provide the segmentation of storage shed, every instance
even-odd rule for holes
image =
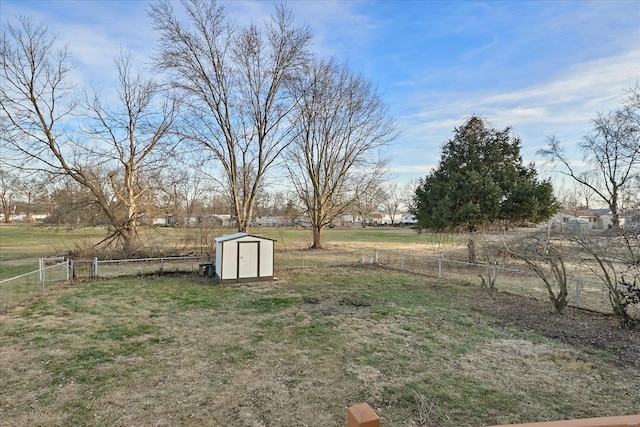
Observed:
[[[222,283],[239,282],[246,282],[262,280],[272,280],[274,273],[274,240],[260,236],[240,232],[215,238],[216,248],[215,276],[218,282]]]

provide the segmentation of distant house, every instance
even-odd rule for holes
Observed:
[[[371,214],[369,219],[369,223],[373,225],[382,225],[384,220],[384,218],[383,214],[378,212],[375,212]]]
[[[398,224],[400,223],[402,219],[402,215],[400,214],[396,214],[393,218],[389,215],[384,213],[381,224],[385,225]]]
[[[610,209],[565,209],[555,214],[551,219],[552,226],[553,225],[561,228],[587,230],[589,229],[600,230],[612,229],[613,225],[612,216]]]
[[[209,215],[204,215],[200,217],[199,223],[204,224],[209,224],[222,227],[227,228],[231,227],[235,225],[235,220],[233,216],[229,214],[207,214]]]
[[[640,210],[633,211],[627,212],[624,215],[620,217],[620,221],[621,225],[623,225],[625,229],[636,230],[640,230]]]
[[[417,218],[412,214],[406,213],[408,214],[403,215],[401,219],[401,224],[404,225],[416,225],[418,222]]]
[[[271,227],[288,226],[292,225],[292,220],[281,216],[261,216],[256,218],[252,221],[252,225],[263,227]]]
[[[175,226],[177,222],[175,217],[172,215],[163,215],[165,216],[160,216],[152,218],[152,222],[151,220],[152,225],[157,226]]]
[[[42,221],[49,216],[46,214],[33,214],[29,215],[22,213],[18,214],[12,213],[9,217],[10,222],[16,221],[17,222],[31,222]],[[5,222],[5,218],[4,213],[0,213],[0,222]]]

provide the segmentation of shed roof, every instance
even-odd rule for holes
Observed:
[[[214,238],[215,242],[221,242],[234,240],[245,237],[252,237],[257,239],[273,241],[276,241],[276,239],[273,239],[262,236],[257,235],[253,235],[242,232],[237,232],[239,233],[235,233]]]

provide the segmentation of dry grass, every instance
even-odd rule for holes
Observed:
[[[628,403],[640,401],[640,373],[610,365],[607,357],[508,328],[491,326],[494,322],[450,299],[452,293],[465,292],[465,285],[451,285],[439,280],[370,268],[321,269],[281,271],[278,282],[237,285],[211,286],[194,277],[117,279],[66,286],[0,317],[0,425],[317,426],[344,426],[346,407],[365,400],[381,415],[384,426],[441,425],[476,425],[584,417],[639,412]]]

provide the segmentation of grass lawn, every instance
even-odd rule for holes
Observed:
[[[279,281],[241,285],[212,286],[195,277],[126,278],[66,285],[0,316],[0,425],[40,425],[345,426],[345,407],[367,401],[382,417],[382,426],[413,426],[418,425],[467,426],[640,413],[640,371],[611,363],[609,356],[503,326],[460,303],[458,297],[473,286],[366,267],[288,270],[278,273]]]
[[[31,224],[20,224],[16,223],[8,224],[1,223],[0,228],[0,280],[5,279],[38,270],[38,258],[67,254],[76,247],[89,246],[98,242],[105,237],[105,228],[87,228],[71,229]]]
[[[21,224],[17,223],[7,224],[2,223],[0,227],[0,261],[27,259],[33,259],[67,253],[75,247],[96,243],[106,236],[105,228],[94,228],[90,227],[73,229],[62,227],[51,227],[38,224]]]

